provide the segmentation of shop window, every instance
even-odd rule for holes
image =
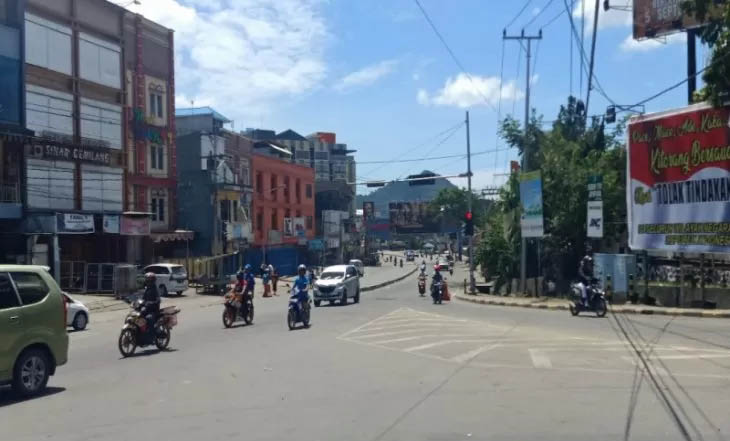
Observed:
[[[99,39],[88,34],[81,32],[79,35],[79,62],[80,78],[107,86],[119,89],[121,86],[120,70],[121,50],[119,45],[114,43]]]
[[[27,63],[68,75],[72,73],[71,39],[72,33],[70,27],[53,22],[31,14],[25,13],[25,55]]]

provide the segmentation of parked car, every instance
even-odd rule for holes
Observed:
[[[360,277],[364,276],[364,264],[361,260],[355,259],[351,259],[348,264],[356,267],[360,276]]]
[[[359,303],[360,289],[358,269],[352,265],[338,265],[325,268],[319,276],[314,285],[313,294],[315,307],[320,306],[322,300],[326,300],[332,304],[338,300],[341,305],[347,305],[347,298],[353,298],[355,303]]]
[[[414,261],[415,259],[415,253],[411,250],[410,250],[406,252],[406,261]]]
[[[57,367],[66,364],[68,356],[69,338],[66,329],[68,309],[61,290],[49,273],[47,267],[31,265],[0,265],[0,337],[0,384],[10,383],[15,391],[22,396],[28,396],[40,393],[45,389],[50,375],[54,375]]]
[[[438,262],[439,270],[443,272],[448,272],[449,270],[449,264],[447,260],[443,258],[439,258]]]
[[[161,296],[167,296],[169,292],[173,292],[180,296],[188,287],[188,277],[186,269],[182,265],[167,263],[160,263],[147,266],[143,271],[144,273],[151,272],[156,275],[156,281],[158,285],[159,292]]]
[[[89,309],[84,304],[77,300],[72,298],[68,293],[63,292],[64,301],[66,302],[68,312],[66,325],[71,326],[78,331],[85,329],[89,321]]]

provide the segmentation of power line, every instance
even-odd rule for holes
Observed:
[[[540,17],[548,7],[552,4],[554,0],[548,0],[548,2],[540,9],[538,13],[533,16],[532,19],[527,22],[522,28],[523,29],[527,28],[529,26],[536,21],[536,19]]]
[[[438,143],[426,152],[424,153],[425,157],[438,148],[451,138],[458,130],[461,126],[461,125],[455,129],[445,137]],[[405,173],[400,176],[407,176],[413,170],[413,166]]]
[[[553,23],[560,17],[565,13],[565,10],[562,10],[552,18],[546,22],[546,23],[541,26],[540,25],[540,29],[544,29],[551,25]]]
[[[497,126],[499,126],[501,119],[502,94],[503,82],[504,70],[504,66],[505,50],[506,40],[502,39],[502,43],[500,71],[500,86],[498,110],[497,121]],[[494,168],[497,169],[499,155],[496,152],[494,156]],[[497,135],[495,142],[495,151],[499,145],[499,141],[500,137]]]
[[[507,28],[513,24],[522,14],[529,5],[531,2],[531,0],[527,0],[523,6],[519,11],[513,18],[505,27],[506,28]]]
[[[460,69],[463,74],[467,76],[468,79],[475,89],[483,99],[486,104],[496,112],[498,112],[496,108],[477,86],[473,78],[464,67],[450,47],[431,19],[426,11],[420,3],[419,0],[414,0],[415,3],[422,13],[422,14],[434,32],[446,49],[450,55],[452,59]]]
[[[395,162],[396,163],[405,163],[427,161],[432,160],[447,159],[461,157],[465,157],[465,154],[455,154],[451,155],[447,155],[434,157],[427,157],[416,159],[408,159],[396,161],[371,161],[357,162],[357,164],[382,164]],[[485,150],[477,152],[472,152],[470,156],[478,156],[490,153],[503,151],[510,150],[510,148],[496,149]]]
[[[515,79],[515,83],[519,82],[521,63],[521,58],[523,46],[522,45],[520,41],[520,49],[518,53],[517,67],[517,71]],[[516,105],[517,99],[513,99],[513,103],[512,110],[511,114],[514,116],[516,109]]]

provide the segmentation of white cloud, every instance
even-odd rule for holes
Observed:
[[[602,2],[599,11],[598,30],[613,27],[623,27],[632,25],[632,12],[614,9],[609,9],[609,11],[603,11]],[[590,33],[593,27],[593,20],[595,8],[595,2],[592,0],[581,0],[576,3],[573,13],[574,22],[579,33],[581,32],[581,25],[580,21],[583,14],[583,7],[582,3],[585,3],[585,40],[587,45],[590,41],[591,36]]]
[[[675,33],[664,38],[640,40],[639,41],[635,40],[631,34],[626,37],[622,42],[620,46],[621,50],[625,52],[645,52],[665,47],[671,45],[686,42],[686,33]]]
[[[144,0],[140,5],[130,6],[132,10],[175,31],[177,103],[183,104],[194,99],[196,105],[207,103],[231,118],[241,121],[273,112],[276,103],[302,95],[320,86],[327,74],[323,51],[330,37],[319,9],[322,0],[237,0],[233,2],[202,0]]]
[[[350,73],[339,80],[334,86],[335,90],[342,91],[350,90],[357,87],[367,86],[373,84],[382,78],[392,73],[399,62],[396,60],[385,60]]]
[[[496,105],[500,98],[500,79],[496,77],[483,77],[476,75],[471,75],[471,80],[464,72],[454,77],[447,78],[444,87],[432,94],[423,89],[418,90],[417,97],[418,103],[424,105],[447,106],[453,106],[461,108],[468,108],[487,104],[485,100],[492,105]],[[515,81],[511,80],[502,84],[501,100],[506,101],[523,99],[524,94],[517,86]]]

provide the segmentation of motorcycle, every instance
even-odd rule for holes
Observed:
[[[231,291],[224,296],[224,310],[222,316],[222,320],[225,327],[228,328],[232,327],[235,322],[240,319],[243,319],[246,325],[250,325],[253,321],[254,315],[254,306],[250,294],[239,294],[233,291]]]
[[[571,283],[571,297],[569,306],[571,314],[575,316],[584,311],[595,312],[598,317],[604,317],[607,312],[607,303],[605,293],[597,284],[597,280],[593,280],[587,288],[588,306],[585,306],[582,297],[580,287],[578,283]]]
[[[311,303],[308,295],[306,301],[300,302],[298,294],[293,291],[290,297],[289,302],[287,318],[287,323],[290,330],[294,329],[297,323],[301,322],[304,328],[309,327],[311,310]]]
[[[132,303],[130,312],[126,316],[123,327],[118,340],[118,347],[120,352],[123,357],[131,356],[135,351],[137,347],[142,347],[149,346],[154,344],[160,351],[168,348],[171,337],[171,329],[177,325],[177,314],[181,311],[174,306],[165,307],[160,309],[156,322],[151,327],[147,322],[143,309],[144,303],[138,299]]]
[[[433,300],[433,304],[442,304],[443,296],[443,290],[442,283],[440,282],[438,283],[434,283],[431,288],[431,295]]]
[[[420,296],[424,296],[426,289],[426,277],[423,273],[419,276],[418,285],[418,289]]]

